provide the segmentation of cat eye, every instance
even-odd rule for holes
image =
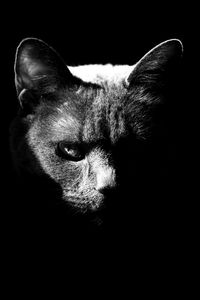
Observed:
[[[77,146],[72,145],[65,142],[59,142],[57,148],[57,154],[63,158],[73,161],[79,161],[83,159],[84,158],[84,154],[82,150]]]

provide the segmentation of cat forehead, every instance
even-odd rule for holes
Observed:
[[[97,92],[92,93],[92,99],[86,99],[82,102],[80,98],[82,94],[69,100],[69,94],[67,94],[65,101],[59,104],[48,106],[44,105],[40,112],[40,131],[42,132],[51,139],[55,141],[69,139],[73,141],[78,141],[91,142],[104,139],[113,141],[115,139],[125,130],[124,119],[124,114],[123,99],[126,93],[126,90],[122,88],[113,87],[106,91],[102,88]]]
[[[42,111],[42,120],[45,113],[48,121],[42,122],[49,132],[54,140],[67,138],[66,139],[83,140],[89,142],[100,139],[116,139],[116,137],[123,133],[125,127],[123,117],[124,108],[123,101],[127,92],[126,88],[122,83],[133,67],[128,66],[96,65],[85,65],[87,66],[71,67],[70,71],[76,76],[85,81],[95,83],[101,86],[100,88],[92,87],[88,88],[82,87],[75,91],[64,90],[59,94],[49,107],[46,107],[45,102]]]
[[[95,64],[93,65],[85,65],[73,67],[72,66],[68,66],[69,69],[72,74],[86,82],[91,82],[96,84],[103,85],[104,82],[107,82],[111,84],[118,84],[126,79],[130,74],[133,70],[135,66],[123,65],[114,65],[110,64],[102,65]]]

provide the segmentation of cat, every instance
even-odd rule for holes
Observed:
[[[53,212],[59,210],[59,218],[67,219],[72,215],[74,219],[79,218],[94,218],[98,224],[105,223],[112,219],[112,224],[126,222],[129,227],[131,220],[137,219],[142,223],[147,216],[159,213],[161,218],[171,196],[171,186],[176,177],[175,142],[178,133],[173,124],[177,117],[175,107],[179,105],[178,98],[177,79],[179,75],[183,51],[183,46],[181,41],[177,39],[166,40],[152,49],[133,65],[97,65],[67,66],[63,60],[55,50],[43,41],[35,38],[25,38],[18,46],[15,59],[15,82],[19,106],[19,113],[11,124],[10,139],[12,158],[25,195],[25,207],[29,206],[36,211],[49,206]]]

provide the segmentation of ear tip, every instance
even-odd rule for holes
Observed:
[[[15,59],[15,67],[17,63],[17,61],[19,62],[26,57],[37,57],[41,51],[46,52],[48,52],[48,50],[50,47],[50,46],[40,39],[33,37],[29,37],[22,39],[18,46],[16,50]]]
[[[38,38],[34,37],[25,37],[27,38],[22,39],[18,46],[18,47],[24,45],[29,44],[33,44],[44,43],[44,44],[46,43],[42,40]]]
[[[41,45],[46,46],[48,46],[45,42],[40,39],[32,37],[28,37],[23,39],[22,39],[17,48],[16,53],[20,53],[21,51],[33,48],[40,46],[41,48]]]
[[[173,39],[169,39],[165,41],[158,45],[159,46],[166,45],[167,47],[167,45],[172,47],[175,48],[176,48],[176,50],[181,52],[182,54],[184,49],[182,41],[180,39],[176,38],[171,38]]]

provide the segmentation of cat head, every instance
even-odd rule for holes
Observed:
[[[20,168],[27,173],[35,175],[39,178],[45,176],[52,180],[58,186],[65,201],[84,211],[97,209],[102,206],[107,196],[121,188],[124,192],[127,187],[133,187],[136,191],[138,182],[144,182],[146,178],[157,172],[156,166],[160,165],[165,149],[165,142],[167,138],[166,125],[165,121],[169,122],[168,108],[173,92],[174,83],[181,59],[183,50],[181,42],[176,39],[166,41],[155,47],[133,66],[99,66],[67,67],[56,51],[39,39],[29,38],[22,41],[17,50],[15,62],[15,80],[17,93],[20,104],[20,114],[14,127],[19,127],[17,140],[15,137],[15,155],[20,162]],[[93,77],[84,77],[83,74],[94,73]]]

